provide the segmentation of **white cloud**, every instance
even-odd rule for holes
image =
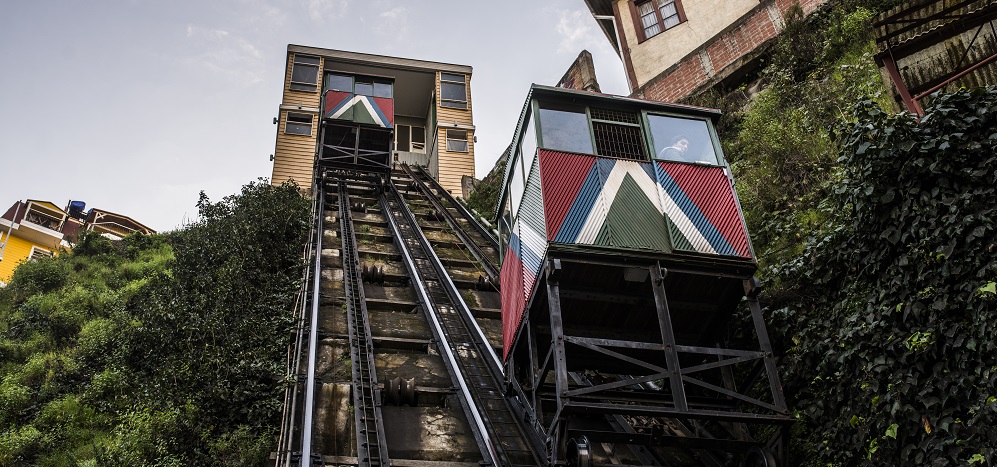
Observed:
[[[195,67],[208,70],[212,74],[233,84],[247,86],[255,84],[263,81],[264,71],[263,53],[250,41],[242,37],[232,34],[228,31],[220,29],[203,28],[188,24],[186,30],[187,37],[191,40],[195,52],[184,61]]]
[[[590,13],[582,8],[578,10],[558,10],[559,19],[555,29],[561,39],[558,48],[559,53],[577,54],[583,49],[603,46],[604,39],[596,28]]]
[[[309,0],[307,4],[307,11],[310,18],[316,22],[323,22],[330,19],[343,18],[346,14],[349,7],[349,0]]]
[[[409,29],[409,19],[411,16],[408,8],[400,6],[396,6],[379,14],[379,19],[375,31],[379,34],[396,40],[397,43],[405,40]]]

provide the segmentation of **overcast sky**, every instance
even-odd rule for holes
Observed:
[[[477,178],[483,177],[508,144],[530,83],[555,84],[583,48],[592,52],[603,92],[627,94],[622,65],[581,0],[516,1],[436,0],[243,0],[197,1],[179,0],[49,1],[6,1],[0,20],[0,209],[4,210],[19,199],[43,199],[64,207],[69,199],[85,200],[87,205],[127,215],[159,231],[171,230],[195,219],[198,194],[203,189],[215,202],[253,180],[271,175],[276,128],[272,123],[280,100],[287,43],[467,65],[474,67],[471,86],[478,140],[475,147]]]

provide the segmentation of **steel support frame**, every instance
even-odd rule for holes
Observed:
[[[393,150],[393,133],[392,129],[365,127],[359,124],[353,125],[347,125],[339,123],[331,123],[323,121],[317,144],[317,157],[320,164],[325,166],[343,168],[361,168],[383,172],[389,172],[393,164],[392,158]],[[360,134],[363,130],[387,133],[388,147],[387,151],[360,149]],[[351,128],[355,130],[352,146],[330,145],[325,144],[325,135],[329,127]]]
[[[775,359],[757,298],[760,288],[756,279],[744,277],[745,294],[759,348],[749,350],[683,345],[677,344],[664,281],[667,271],[659,260],[648,264],[661,342],[653,343],[566,335],[560,288],[562,267],[578,259],[562,259],[552,255],[545,262],[543,281],[539,281],[535,295],[545,293],[549,323],[549,341],[539,342],[535,329],[546,323],[530,323],[528,305],[515,346],[527,345],[525,356],[529,361],[519,361],[525,354],[511,350],[508,375],[511,393],[521,401],[521,416],[535,429],[551,465],[563,462],[568,443],[572,437],[585,435],[593,442],[610,442],[654,446],[681,446],[706,456],[711,451],[742,452],[754,446],[779,449],[776,455],[785,464],[784,439],[793,420],[789,415],[778,377]],[[572,348],[581,348],[646,369],[650,374],[599,384],[569,384],[569,363],[572,358]],[[694,426],[681,432],[642,434],[625,429],[609,436],[606,432],[577,429],[570,424],[573,416],[587,413],[605,414],[608,418],[623,416],[673,419],[680,426]],[[631,388],[654,380],[666,380],[672,397],[647,398],[652,403],[642,404],[626,396],[635,392]],[[728,408],[701,409],[697,398],[687,399],[686,390],[691,386],[708,390],[731,402]],[[779,426],[775,437],[767,443],[751,439],[746,428],[750,426]],[[731,366],[752,362],[756,363],[740,386],[735,383]],[[657,351],[661,361],[642,361],[617,350]],[[770,400],[760,400],[747,394],[764,376]],[[696,377],[699,372],[721,371],[723,386],[711,384]],[[681,367],[682,355],[716,358],[716,361]],[[704,429],[714,423],[727,437],[717,438]],[[600,264],[631,268],[634,264],[601,260]],[[514,371],[517,365],[527,365],[526,371]]]

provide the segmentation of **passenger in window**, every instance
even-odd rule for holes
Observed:
[[[685,155],[688,151],[689,147],[689,142],[688,138],[682,135],[678,135],[673,140],[671,146],[663,148],[658,154],[658,158],[662,159],[680,161],[685,161]]]

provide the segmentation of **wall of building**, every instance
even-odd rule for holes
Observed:
[[[315,149],[319,125],[318,112],[320,105],[322,70],[324,70],[325,60],[320,58],[319,81],[316,91],[312,92],[290,90],[290,83],[294,54],[290,53],[286,64],[283,97],[280,108],[273,170],[271,180],[272,184],[279,184],[292,178],[303,189],[310,189],[312,180]],[[285,134],[288,111],[313,115],[312,131],[311,136]]]
[[[793,0],[733,0],[729,1],[715,0],[696,2],[687,0],[683,5],[688,20],[636,46],[630,45],[632,60],[637,81],[633,95],[662,102],[675,102],[703,88],[729,77],[751,62],[783,28],[785,14],[797,1]],[[797,0],[805,14],[811,13],[830,0]],[[637,39],[632,21],[623,21],[629,28],[627,35],[628,44]],[[626,0],[620,0],[621,15],[629,12]]]
[[[437,179],[443,187],[455,196],[460,196],[462,192],[461,178],[465,175],[475,176],[474,155],[474,134],[473,125],[471,93],[470,86],[471,76],[466,74],[467,109],[456,109],[440,106],[440,99],[441,94],[440,85],[440,74],[437,72],[436,84],[437,145],[438,151],[436,159],[437,171]],[[468,147],[468,153],[447,151],[446,138],[446,129],[467,129]],[[453,126],[456,121],[457,127]]]
[[[662,70],[675,64],[759,4],[758,0],[686,0],[681,3],[688,20],[638,44],[637,27],[641,27],[638,13],[636,25],[630,10],[631,0],[617,0],[619,10],[622,17],[623,29],[631,56],[638,88],[657,76]]]
[[[14,236],[7,238],[7,233],[3,231],[2,236],[6,246],[3,252],[2,260],[0,260],[0,282],[9,283],[17,264],[18,265],[29,257],[32,249],[35,244],[21,238]]]

